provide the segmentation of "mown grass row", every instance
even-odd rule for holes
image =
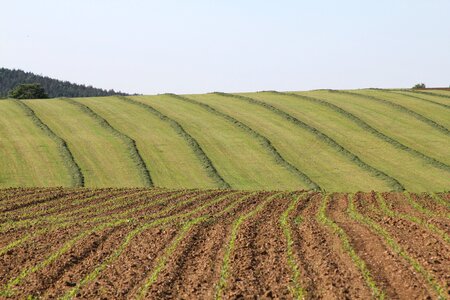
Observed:
[[[321,140],[346,157],[351,161],[363,169],[375,176],[381,178],[389,184],[394,191],[401,191],[405,190],[402,184],[394,178],[362,161],[360,158],[345,148],[330,137],[317,129],[282,110],[277,108],[274,106],[259,100],[250,97],[232,94],[217,92],[215,94],[227,97],[235,98],[253,104],[261,106],[275,113],[299,127],[317,136]]]
[[[71,177],[72,182],[72,186],[79,187],[83,187],[85,183],[84,180],[84,176],[81,170],[65,140],[59,136],[52,130],[35,114],[34,110],[27,105],[23,101],[17,100],[12,100],[19,106],[20,106],[27,116],[32,120],[34,124],[42,130],[48,137],[54,141],[57,146],[58,150],[67,169]]]
[[[293,286],[291,289],[292,294],[295,299],[304,299],[306,295],[306,291],[304,289],[301,284],[301,274],[300,269],[296,261],[296,258],[294,254],[293,249],[294,242],[292,237],[292,233],[291,226],[289,220],[289,216],[292,211],[296,208],[300,200],[304,200],[304,196],[295,196],[291,202],[288,207],[282,214],[279,219],[279,223],[284,235],[286,243],[286,251],[288,264],[292,274],[292,282]]]
[[[270,93],[294,97],[300,99],[314,103],[319,104],[325,107],[329,108],[345,117],[350,120],[369,133],[377,137],[399,149],[405,151],[437,168],[450,172],[450,166],[438,160],[420,152],[401,143],[395,139],[379,131],[367,123],[357,116],[349,112],[334,104],[319,98],[291,93],[287,93],[272,91]]]
[[[450,105],[445,104],[434,101],[427,99],[411,94],[412,91],[406,91],[404,92],[396,90],[381,89],[381,91],[403,95],[407,97],[417,99],[422,101],[440,106],[447,109],[450,109]]]
[[[149,169],[142,157],[136,144],[136,141],[124,133],[120,131],[115,128],[105,119],[95,112],[90,108],[84,104],[68,98],[64,100],[80,108],[80,110],[84,112],[88,115],[94,119],[104,128],[115,136],[119,138],[126,146],[129,154],[136,167],[145,186],[149,187],[153,187],[153,183]]]
[[[424,278],[429,285],[436,293],[440,299],[446,299],[446,294],[443,288],[439,284],[434,277],[416,260],[399,244],[395,241],[393,237],[380,225],[370,218],[360,213],[355,206],[355,201],[353,195],[349,195],[349,202],[347,210],[349,216],[354,220],[366,226],[375,234],[381,237],[389,247],[393,251],[398,255],[402,257],[410,266]]]
[[[266,205],[282,193],[277,193],[268,197],[260,203],[257,207],[246,214],[240,216],[233,222],[229,239],[226,246],[221,269],[219,281],[216,288],[215,299],[223,299],[223,292],[226,286],[229,275],[230,269],[230,261],[232,253],[234,250],[235,244],[239,230],[242,224],[246,221],[251,218],[258,213],[263,210]]]
[[[330,193],[322,197],[322,200],[317,213],[316,218],[319,223],[323,224],[328,227],[333,233],[337,235],[345,252],[347,252],[350,257],[354,263],[361,273],[367,285],[370,289],[373,296],[377,299],[384,299],[385,295],[384,291],[378,287],[370,271],[366,265],[363,259],[360,258],[353,247],[348,236],[344,230],[337,224],[333,220],[328,217],[326,211],[330,197]]]
[[[424,94],[432,96],[434,96],[442,98],[450,98],[450,95],[446,95],[438,94],[432,92],[420,91],[412,90],[408,90],[414,93],[420,94]]]
[[[238,120],[231,116],[227,114],[217,110],[209,105],[186,97],[174,94],[165,94],[176,99],[196,105],[197,105],[214,114],[228,121],[246,132],[258,140],[259,142],[267,151],[273,158],[275,162],[282,166],[289,171],[295,176],[302,180],[310,189],[315,190],[321,190],[320,186],[304,173],[285,159],[273,145],[270,140],[250,127]]]
[[[140,107],[151,113],[157,117],[161,120],[168,123],[174,130],[179,136],[183,138],[199,160],[201,164],[204,168],[208,176],[217,184],[219,188],[227,189],[231,187],[219,173],[212,162],[198,143],[178,122],[157,110],[152,106],[146,103],[144,103],[122,96],[116,97],[126,102]]]
[[[372,100],[392,107],[400,111],[404,112],[421,121],[427,124],[441,132],[445,134],[450,136],[450,132],[447,128],[440,124],[408,108],[396,103],[380,98],[374,96],[356,93],[348,91],[338,90],[330,90],[330,92],[339,93],[358,97]]]

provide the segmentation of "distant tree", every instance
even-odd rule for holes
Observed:
[[[53,98],[58,97],[89,97],[98,96],[121,95],[127,95],[126,93],[116,92],[113,90],[107,90],[95,88],[91,86],[86,86],[82,84],[74,84],[67,81],[63,81],[19,70],[12,70],[0,67],[0,97],[6,97],[11,90],[20,84],[33,84],[38,83],[44,88],[49,97]]]
[[[9,96],[10,98],[21,99],[41,99],[48,98],[48,96],[43,87],[42,88],[40,84],[19,84],[13,89],[9,92]]]
[[[414,84],[413,89],[421,89],[426,88],[426,85],[423,83],[419,83],[415,85]]]

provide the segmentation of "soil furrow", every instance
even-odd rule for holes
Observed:
[[[407,299],[409,295],[416,295],[417,298],[424,299],[430,295],[427,291],[427,285],[423,278],[414,271],[408,263],[398,256],[384,243],[382,239],[367,228],[349,217],[346,211],[348,206],[348,200],[346,195],[340,194],[336,194],[333,198],[327,211],[329,215],[346,233],[349,237],[352,245],[358,255],[365,263],[372,275],[378,286],[385,292],[387,297],[393,299]]]
[[[243,196],[224,208],[211,220],[206,222],[204,226],[200,226],[193,229],[191,233],[181,242],[179,248],[174,253],[171,260],[155,282],[149,290],[147,294],[147,298],[163,298],[167,297],[181,299],[213,299],[215,291],[215,284],[219,281],[222,262],[219,258],[223,257],[224,251],[223,247],[230,229],[233,215],[240,214],[252,208],[258,201],[260,195],[258,194],[252,197]],[[242,197],[246,197],[245,201],[240,201]]]
[[[253,295],[259,295],[264,298],[288,298],[292,297],[291,293],[289,289],[291,281],[291,271],[289,268],[287,256],[285,250],[287,246],[278,223],[280,215],[285,211],[292,196],[288,194],[281,197],[277,197],[273,200],[262,210],[242,225],[238,233],[235,243],[235,248],[230,259],[230,270],[229,279],[226,287],[223,292],[223,297],[227,299],[234,298],[247,298]]]
[[[60,295],[64,290],[69,288],[77,279],[88,271],[110,253],[115,248],[118,241],[129,229],[126,225],[117,227],[109,228],[102,231],[94,233],[79,241],[68,251],[51,264],[37,272],[30,274],[17,289],[15,297],[30,296],[48,299],[53,299]]]
[[[402,246],[411,258],[415,260],[428,273],[423,275],[433,281],[443,289],[447,289],[443,293],[450,294],[450,247],[444,242],[428,230],[424,229],[417,225],[406,220],[400,219],[394,217],[386,216],[375,210],[364,209],[364,214],[369,217],[384,228],[395,240],[398,244]],[[376,194],[363,194],[365,202],[369,205],[376,205]],[[437,285],[434,289],[440,289]]]
[[[371,296],[371,291],[366,284],[362,275],[356,267],[351,259],[342,247],[339,238],[330,232],[315,220],[322,197],[322,194],[315,194],[311,198],[309,203],[300,213],[296,218],[298,221],[293,224],[294,252],[299,258],[299,265],[304,269],[302,273],[306,275],[301,279],[308,298],[313,299],[325,298],[328,299],[369,299]]]

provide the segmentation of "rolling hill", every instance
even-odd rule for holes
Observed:
[[[252,190],[291,190],[310,189],[341,192],[368,191],[444,191],[450,189],[450,91],[365,90],[320,90],[305,92],[263,92],[234,94],[216,93],[196,95],[118,96],[86,98],[35,100],[0,100],[0,187],[29,186],[141,187],[190,188],[226,188]]]

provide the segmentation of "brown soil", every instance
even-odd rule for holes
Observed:
[[[337,236],[319,223],[316,219],[316,215],[322,198],[322,194],[316,194],[311,196],[305,207],[298,213],[301,220],[299,225],[293,224],[296,254],[302,267],[302,281],[309,298],[314,299],[368,299],[372,296],[368,287],[367,287],[361,274],[354,265],[349,256],[345,253]]]
[[[195,190],[180,191],[133,189],[77,189],[44,188],[40,189],[0,189],[0,221],[24,220],[38,221],[49,216],[56,216],[63,220],[74,220],[78,222],[68,227],[42,222],[37,226],[13,226],[0,237],[0,249],[29,234],[32,238],[0,254],[0,299],[10,293],[9,298],[21,299],[33,296],[43,299],[56,299],[77,287],[75,299],[127,299],[136,297],[174,241],[178,242],[145,295],[147,299],[213,299],[216,294],[233,222],[255,208],[274,192],[199,191]],[[293,273],[288,261],[287,243],[279,219],[293,199],[293,194],[283,193],[272,200],[259,212],[241,224],[230,256],[229,269],[222,295],[224,299],[293,299]],[[338,235],[318,220],[317,214],[324,195],[310,192],[289,215],[294,263],[299,267],[299,280],[307,299],[372,299],[371,290],[360,271],[344,248]],[[347,212],[348,198],[346,194],[333,194],[326,210],[327,216],[345,231],[356,254],[364,261],[378,288],[384,291],[388,299],[418,299],[437,298],[436,292],[424,278],[378,234],[365,224],[352,219]],[[381,226],[444,289],[444,294],[450,292],[450,245],[432,230],[401,218],[382,215],[375,193],[358,193],[355,197],[357,210]],[[394,211],[421,218],[448,232],[447,208],[437,204],[427,194],[413,195],[416,202],[434,214],[430,216],[413,208],[402,193],[385,193],[386,201]],[[127,217],[131,222],[99,230],[86,236],[64,251],[60,251],[67,241],[103,222],[110,222]],[[201,223],[195,225],[179,239],[180,230],[186,222],[201,216],[210,216]],[[155,220],[170,220],[170,223],[150,227],[127,239],[130,233]],[[115,205],[114,199],[130,194],[126,201],[118,200],[121,206],[101,211],[106,205]],[[22,273],[24,278],[8,291],[6,284]],[[51,263],[43,265],[45,259],[58,252],[62,252]],[[82,281],[90,274],[96,274],[88,281]],[[439,194],[444,199],[450,199],[449,194]],[[214,200],[225,196],[219,203]],[[90,207],[84,211],[78,211],[84,207]]]
[[[446,293],[450,295],[450,248],[448,243],[437,237],[434,233],[427,230],[420,226],[409,221],[393,217],[389,217],[372,211],[367,211],[366,214],[378,223],[383,226],[396,241],[399,244],[404,248],[411,257],[419,262],[436,280],[442,287],[447,289]],[[374,194],[363,195],[367,203],[376,203]]]
[[[351,243],[357,254],[366,264],[373,278],[377,283],[377,287],[385,292],[389,299],[408,299],[409,295],[415,295],[415,298],[423,299],[429,296],[427,289],[426,283],[402,258],[398,256],[386,245],[381,237],[371,231],[365,226],[350,218],[346,211],[348,204],[348,200],[346,195],[341,194],[339,195],[334,195],[327,212],[331,219],[339,225],[346,233],[349,236]],[[359,201],[358,197],[355,201]]]

